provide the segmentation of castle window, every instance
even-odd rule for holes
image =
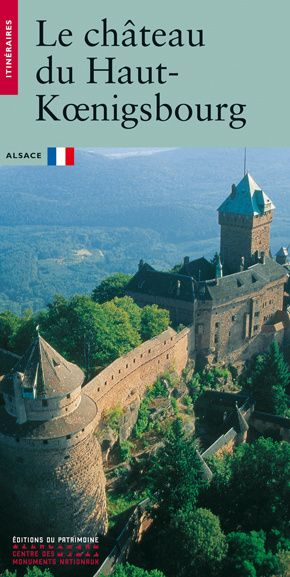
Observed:
[[[112,375],[111,378],[112,381],[114,379],[114,375]]]
[[[128,364],[126,364],[126,369],[128,369]]]
[[[237,315],[232,315],[232,322],[233,322],[237,319]]]
[[[166,358],[169,359],[169,354],[168,355],[167,353]]]
[[[219,341],[219,337],[218,334],[215,334],[214,341],[216,343],[220,342]]]
[[[260,316],[260,312],[258,311],[257,310],[254,314],[255,317],[259,317]]]
[[[148,349],[148,354],[152,353],[151,352],[151,349]]]
[[[204,325],[202,324],[198,324],[197,327],[197,334],[199,335],[203,335],[204,333]]]
[[[258,329],[258,325],[254,325],[254,331],[257,331]]]
[[[104,385],[107,385],[107,381],[106,382],[105,380]]]
[[[97,389],[98,393],[100,391],[100,387],[98,387]]]
[[[136,361],[135,357],[133,360],[133,363],[137,362]]]
[[[67,434],[69,435],[66,435],[66,439],[71,439],[71,434]]]
[[[119,369],[119,375],[121,373],[121,369]]]
[[[66,398],[68,399],[72,396],[70,394],[67,394]]]
[[[164,345],[166,345],[166,339],[164,342]]]
[[[42,405],[43,407],[47,407],[48,405],[48,400],[44,399],[43,401],[42,399]]]
[[[216,329],[217,328],[220,326],[220,322],[216,322],[215,325]]]
[[[143,354],[141,352],[140,357],[141,358],[143,358]]]

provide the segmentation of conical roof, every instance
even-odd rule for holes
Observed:
[[[204,479],[205,480],[209,482],[212,480],[213,474],[211,470],[207,464],[198,450],[196,450],[196,452],[197,456],[200,461],[202,468],[202,475]]]
[[[230,426],[234,428],[237,434],[244,434],[249,428],[249,426],[236,402],[235,407],[233,412],[229,417],[228,425],[229,424],[231,425]]]
[[[288,248],[282,246],[276,254],[276,256],[281,257],[285,257],[283,256],[287,257],[289,253],[288,252]]]
[[[220,206],[217,210],[221,213],[227,213],[251,216],[254,215],[261,215],[276,208],[275,207],[271,200],[261,188],[254,180],[252,176],[247,172],[237,186],[233,185],[231,194],[227,198]]]
[[[84,375],[81,369],[74,364],[67,361],[38,334],[37,337],[14,368],[12,372],[17,372],[22,374],[22,385],[24,389],[32,391],[34,398],[45,398],[62,397],[81,386],[84,380]],[[7,381],[11,380],[11,374],[7,376]]]

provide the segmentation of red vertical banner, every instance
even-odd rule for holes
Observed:
[[[18,0],[0,0],[0,95],[18,95]]]

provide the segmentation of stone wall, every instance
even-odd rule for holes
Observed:
[[[1,507],[1,518],[5,520],[5,534],[8,539],[9,534],[33,536],[37,535],[48,536],[67,535],[68,527],[70,535],[98,534],[106,532],[107,520],[105,506],[105,481],[100,448],[93,433],[91,433],[76,445],[61,449],[60,447],[44,451],[41,443],[32,444],[23,448],[22,444],[15,446],[0,443],[1,476],[0,483]]]
[[[283,325],[272,331],[264,332],[265,322],[270,329],[271,317],[283,309],[284,283],[283,279],[271,283],[263,290],[223,303],[214,305],[207,302],[199,304],[196,328],[196,342],[197,352],[206,356],[211,354],[213,363],[222,360],[226,362],[234,362],[238,360],[244,361],[252,355],[267,349],[273,337],[273,331],[279,333],[281,341],[283,337]]]
[[[148,387],[154,383],[158,376],[169,370],[175,370],[179,375],[187,364],[191,347],[191,332],[189,328],[185,328],[179,333],[170,328],[154,338],[145,342],[135,349],[112,363],[84,387],[84,392],[94,400],[98,408],[98,414],[117,406],[125,407],[132,403],[136,397],[141,398]]]
[[[267,436],[268,435],[278,439],[276,440],[282,440],[290,442],[290,419],[287,418],[261,412],[254,411],[251,417],[250,424],[252,428],[256,430],[259,434]]]

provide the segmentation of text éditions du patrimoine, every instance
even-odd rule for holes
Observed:
[[[102,85],[113,85],[111,101],[90,103],[84,102],[64,102],[64,96],[56,93],[36,94],[38,107],[36,120],[40,122],[46,121],[87,122],[119,122],[123,129],[133,129],[141,122],[167,122],[173,119],[182,122],[226,122],[231,129],[242,129],[246,124],[245,112],[246,104],[236,103],[195,103],[181,102],[173,104],[165,101],[160,90],[156,93],[156,86],[161,86],[178,81],[179,72],[171,69],[161,63],[156,66],[120,66],[120,55],[103,55],[104,49],[108,48],[116,50],[120,47],[129,49],[153,47],[157,50],[165,46],[171,49],[184,48],[201,49],[206,46],[204,29],[177,29],[167,30],[160,28],[153,30],[145,26],[139,27],[131,20],[126,21],[121,29],[116,29],[110,26],[107,18],[102,18],[96,26],[86,31],[83,36],[83,42],[89,50],[100,51],[98,56],[88,55],[82,65],[87,66],[87,76],[85,83],[94,87]],[[57,66],[53,54],[48,54],[44,63],[36,72],[36,78],[39,85],[76,85],[74,66]],[[38,40],[37,47],[48,48],[58,47],[67,48],[73,44],[73,32],[69,29],[52,31],[47,20],[37,20],[38,32]],[[152,85],[153,89],[150,102],[120,102],[117,86]]]

